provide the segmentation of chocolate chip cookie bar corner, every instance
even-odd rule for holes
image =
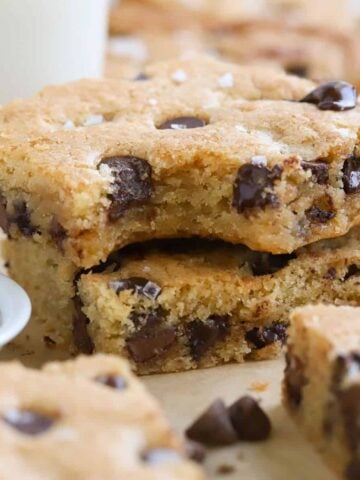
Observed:
[[[287,363],[283,385],[284,399],[285,406],[298,425],[323,455],[326,460],[342,477],[348,480],[357,480],[360,475],[359,438],[360,401],[360,308],[323,306],[310,306],[296,310],[292,315],[287,357]]]
[[[105,260],[115,250],[133,242],[165,237],[204,236],[247,245],[251,248],[279,254],[292,252],[297,248],[320,239],[342,235],[359,222],[360,163],[358,145],[360,118],[355,88],[343,82],[333,82],[317,87],[314,83],[259,67],[240,67],[200,57],[196,57],[149,66],[143,81],[82,81],[59,87],[49,87],[32,99],[16,102],[3,108],[0,113],[0,224],[11,236],[54,245],[78,266],[89,268]]]
[[[27,478],[51,478],[58,480],[73,478],[83,479],[94,478],[111,479],[127,478],[136,480],[165,478],[171,480],[185,479],[201,480],[205,478],[200,468],[186,458],[182,444],[173,432],[156,402],[133,376],[126,362],[117,358],[108,356],[97,356],[92,358],[79,358],[75,361],[48,364],[40,371],[27,369],[16,363],[2,363],[0,367],[1,374],[0,393],[0,459],[5,478],[16,480]]]

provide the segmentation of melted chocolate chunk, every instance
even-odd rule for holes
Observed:
[[[31,222],[31,218],[25,201],[21,201],[14,204],[14,213],[10,216],[9,221],[17,226],[22,234],[25,236],[31,236],[36,233],[37,229]]]
[[[308,67],[305,65],[291,65],[293,66],[289,66],[285,69],[288,74],[297,76],[301,78],[305,78],[308,77]]]
[[[312,207],[307,210],[306,210],[305,214],[309,221],[313,224],[324,224],[328,222],[336,216],[336,213],[333,211],[325,210],[317,206],[312,206]]]
[[[9,233],[9,226],[10,226],[6,208],[7,206],[7,202],[5,197],[0,193],[0,228],[2,228],[5,233]]]
[[[329,179],[329,166],[327,163],[319,161],[317,162],[308,162],[303,161],[301,164],[302,168],[307,171],[307,170],[311,170],[312,175],[318,184],[327,184]]]
[[[94,352],[94,345],[92,340],[88,332],[88,328],[89,320],[82,310],[82,303],[80,298],[77,295],[74,299],[75,313],[73,319],[73,333],[74,343],[78,350],[82,353],[89,355]]]
[[[346,436],[349,447],[355,452],[360,442],[360,427],[359,423],[360,413],[360,385],[354,385],[339,393],[339,397],[340,407],[343,419]]]
[[[343,178],[344,190],[346,194],[354,194],[360,192],[360,158],[354,155],[347,158],[344,163],[343,168]]]
[[[354,264],[353,264],[348,267],[348,270],[343,280],[345,281],[352,277],[360,275],[360,267]]]
[[[151,167],[147,161],[133,156],[114,156],[102,160],[100,164],[106,164],[111,170],[114,178],[113,185],[113,192],[109,197],[112,202],[108,213],[110,221],[115,221],[123,216],[126,210],[134,206],[140,206],[146,203],[150,200],[153,191],[152,180],[152,171]]]
[[[356,107],[357,97],[357,92],[354,86],[344,81],[333,81],[322,84],[311,92],[301,100],[301,102],[314,104],[321,110],[345,111]]]
[[[360,459],[354,459],[354,460],[350,462],[348,466],[346,468],[345,474],[345,478],[348,480],[359,480],[360,478]]]
[[[205,445],[216,446],[224,446],[232,444],[237,441],[237,434],[231,422],[228,411],[224,403],[221,399],[216,399],[210,406],[185,432],[187,437],[191,439],[199,442]]]
[[[6,412],[2,417],[3,421],[18,431],[25,435],[34,436],[42,434],[50,429],[54,423],[55,419],[46,415],[35,412],[31,410],[23,409],[11,409]]]
[[[229,318],[225,316],[213,316],[208,318],[205,322],[198,320],[192,321],[185,326],[185,330],[188,340],[191,356],[196,361],[200,361],[203,356],[213,347],[219,342],[223,341],[230,332]]]
[[[291,354],[289,351],[286,355],[286,363],[284,385],[287,395],[290,406],[297,408],[301,404],[303,393],[303,389],[307,382],[304,371],[304,366],[301,360],[296,356]]]
[[[67,237],[67,233],[63,226],[54,218],[53,217],[51,224],[50,223],[49,233],[53,240],[61,251],[63,251],[63,243]]]
[[[179,130],[199,128],[203,127],[207,125],[206,121],[200,118],[194,117],[176,117],[178,118],[171,119],[165,122],[157,128],[162,130],[166,129]]]
[[[274,186],[275,180],[280,179],[282,171],[281,167],[277,166],[273,167],[271,170],[264,166],[252,164],[246,164],[239,168],[234,185],[232,206],[236,208],[239,213],[241,213],[248,208],[260,207],[263,208],[267,206],[279,207],[279,201],[276,195],[271,191]]]
[[[131,278],[121,280],[111,281],[109,284],[110,288],[112,288],[118,295],[121,291],[128,290],[133,290],[136,294],[145,296],[151,300],[156,300],[160,294],[162,290],[160,286],[153,282],[144,278],[140,277],[129,277]]]
[[[203,460],[204,462],[206,456],[206,452],[204,447],[201,443],[194,441],[190,440],[186,440],[185,446],[186,456],[190,459],[198,463],[203,463]]]
[[[240,440],[256,442],[265,440],[270,436],[271,430],[271,423],[267,415],[261,408],[256,400],[249,396],[244,396],[238,400],[232,405],[229,408],[229,413],[232,424],[237,433],[237,435]]]
[[[96,381],[96,382],[108,387],[118,390],[124,390],[127,386],[125,379],[119,375],[115,374],[105,374],[97,376],[94,380]]]
[[[259,276],[272,274],[282,269],[287,266],[290,260],[296,258],[296,254],[287,254],[275,255],[268,253],[259,253],[256,257],[254,261],[251,262],[251,266],[252,272],[254,276]]]
[[[257,349],[261,349],[276,342],[280,342],[283,344],[285,344],[287,337],[287,325],[283,323],[275,323],[268,327],[256,327],[245,333],[245,339],[249,342],[253,343]]]
[[[146,451],[141,454],[141,459],[148,464],[155,465],[167,463],[176,463],[181,461],[182,457],[179,452],[169,448],[153,448],[155,449],[150,449]]]
[[[168,351],[176,341],[176,331],[174,327],[164,325],[164,318],[163,314],[160,310],[148,312],[145,316],[143,315],[138,317],[133,315],[132,319],[136,327],[137,326],[142,325],[140,329],[130,337],[127,339],[126,343],[129,354],[134,361],[138,363],[143,363],[158,357],[162,355]]]

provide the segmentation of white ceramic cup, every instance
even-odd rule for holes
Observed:
[[[19,97],[25,97],[31,95],[46,85],[61,83],[87,77],[98,77],[102,75],[107,33],[107,21],[109,0],[0,0],[0,105]]]
[[[19,285],[9,278],[0,274],[0,348],[17,336],[23,329],[29,321],[31,313],[31,304],[29,298],[23,289]]]

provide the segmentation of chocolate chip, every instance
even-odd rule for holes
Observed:
[[[145,317],[140,319],[133,315],[132,319],[136,325],[138,321],[143,324],[142,328],[127,339],[126,343],[129,354],[134,361],[138,363],[143,363],[158,357],[160,356],[169,350],[176,340],[176,332],[174,327],[164,325],[164,318],[162,313],[158,310],[148,312]]]
[[[120,218],[124,214],[126,210],[133,206],[140,206],[149,201],[151,197],[153,189],[152,182],[152,168],[146,160],[131,156],[114,156],[102,160],[101,163],[107,165],[111,170],[114,178],[113,185],[113,191],[109,196],[112,202],[108,214],[110,220],[115,221]]]
[[[114,374],[105,374],[97,376],[94,380],[96,381],[96,382],[108,387],[118,390],[124,390],[127,386],[126,382],[122,376]]]
[[[82,310],[82,303],[80,298],[77,295],[74,299],[75,313],[73,319],[73,333],[74,343],[78,350],[82,353],[90,355],[94,352],[94,345],[92,340],[88,332],[88,328],[89,320]]]
[[[157,128],[163,130],[167,129],[178,130],[190,129],[199,128],[203,127],[207,125],[206,121],[200,118],[194,117],[176,117],[178,118],[171,119],[165,122]]]
[[[359,276],[360,274],[360,267],[354,264],[351,264],[348,268],[347,272],[344,277],[343,281],[345,281],[354,276]]]
[[[31,236],[36,233],[37,229],[31,222],[31,218],[25,201],[20,201],[13,204],[14,209],[14,213],[10,216],[9,221],[17,226],[22,234],[25,236]]]
[[[219,342],[224,340],[230,331],[229,318],[226,316],[213,316],[204,321],[196,320],[189,323],[185,326],[185,330],[188,340],[191,356],[195,361],[199,361],[205,354],[209,350]]]
[[[231,421],[239,439],[247,441],[253,441],[253,442],[266,440],[270,436],[271,428],[271,422],[266,414],[259,405],[258,402],[249,396],[244,396],[238,400],[228,408]]]
[[[360,426],[358,420],[360,417],[360,386],[355,384],[344,390],[339,392],[339,396],[340,408],[343,419],[347,442],[352,451],[356,451],[359,444],[360,432]]]
[[[357,97],[357,92],[354,86],[344,81],[333,81],[322,84],[311,92],[301,100],[301,102],[314,104],[321,110],[345,111],[356,107]]]
[[[185,432],[187,437],[193,440],[198,441],[205,445],[218,446],[224,446],[232,444],[237,441],[237,435],[232,424],[226,407],[224,403],[221,399],[216,399],[210,406]]]
[[[359,480],[360,478],[360,459],[354,459],[356,460],[351,461],[346,468],[345,473],[345,478],[348,480]]]
[[[281,342],[283,345],[286,341],[287,337],[287,325],[283,323],[274,323],[273,325],[266,327],[256,327],[245,333],[245,339],[249,342],[253,343],[257,349],[261,349],[276,342]]]
[[[62,252],[63,250],[63,244],[65,240],[67,237],[67,233],[63,226],[57,221],[55,217],[54,217],[51,222],[49,230],[49,233],[55,243]]]
[[[142,72],[141,72],[133,79],[136,81],[145,81],[150,79],[150,77],[146,74]]]
[[[336,279],[337,275],[337,271],[336,268],[332,267],[330,267],[326,273],[323,278],[325,279],[332,280]]]
[[[126,290],[130,290],[135,292],[136,294],[145,296],[151,300],[156,300],[160,294],[162,290],[160,286],[153,282],[144,278],[140,277],[131,277],[127,279],[111,281],[109,284],[110,288],[112,288],[118,294],[122,291]]]
[[[206,455],[206,452],[204,446],[200,443],[195,441],[189,440],[185,441],[185,446],[186,456],[190,459],[198,463],[202,463],[205,459]]]
[[[7,202],[5,197],[0,193],[0,228],[2,228],[5,233],[9,233],[9,226],[10,226],[8,217],[7,212]]]
[[[311,223],[316,224],[323,224],[328,222],[333,219],[336,215],[336,213],[329,210],[323,210],[322,208],[318,207],[314,205],[304,212],[307,218]]]
[[[141,454],[141,459],[145,462],[154,465],[162,464],[167,463],[176,463],[182,461],[182,457],[179,452],[169,448],[153,448],[155,449],[150,449],[146,451]]]
[[[308,67],[304,65],[291,65],[293,66],[289,66],[286,68],[286,72],[291,75],[295,75],[301,78],[305,78],[308,77]]]
[[[282,169],[278,166],[274,166],[272,170],[264,166],[252,164],[246,164],[239,168],[234,185],[232,206],[236,208],[239,213],[243,212],[245,209],[249,208],[270,206],[277,207],[279,206],[279,200],[272,190],[274,186],[274,182],[281,177]]]
[[[254,260],[250,264],[254,276],[259,276],[272,274],[282,269],[287,266],[290,260],[296,258],[296,254],[287,254],[275,255],[268,253],[258,253]]]
[[[344,163],[343,168],[343,178],[344,190],[346,194],[354,194],[360,192],[360,158],[354,155],[347,158]]]
[[[45,336],[44,335],[43,340],[45,344],[48,348],[54,348],[52,347],[56,346],[56,342],[49,336]]]
[[[289,351],[286,355],[286,364],[284,382],[284,387],[287,394],[288,401],[290,406],[294,407],[298,407],[302,401],[303,389],[307,382],[304,370],[304,366],[301,360],[296,356],[292,354],[290,348]]]
[[[55,419],[46,415],[35,412],[31,410],[23,409],[14,409],[8,410],[2,417],[5,423],[6,423],[23,434],[31,436],[39,435],[45,432],[51,428],[55,421]]]
[[[318,184],[327,184],[329,179],[329,167],[327,163],[318,161],[319,162],[306,162],[304,161],[300,163],[302,167],[305,171],[310,170],[312,174],[312,175]]]

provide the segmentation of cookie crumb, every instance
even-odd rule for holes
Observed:
[[[254,391],[258,393],[260,393],[266,391],[269,385],[269,383],[267,382],[252,382],[249,388],[250,391]]]
[[[222,475],[227,475],[235,472],[236,470],[236,469],[233,465],[227,464],[221,464],[223,465],[219,465],[216,471],[217,474]]]

